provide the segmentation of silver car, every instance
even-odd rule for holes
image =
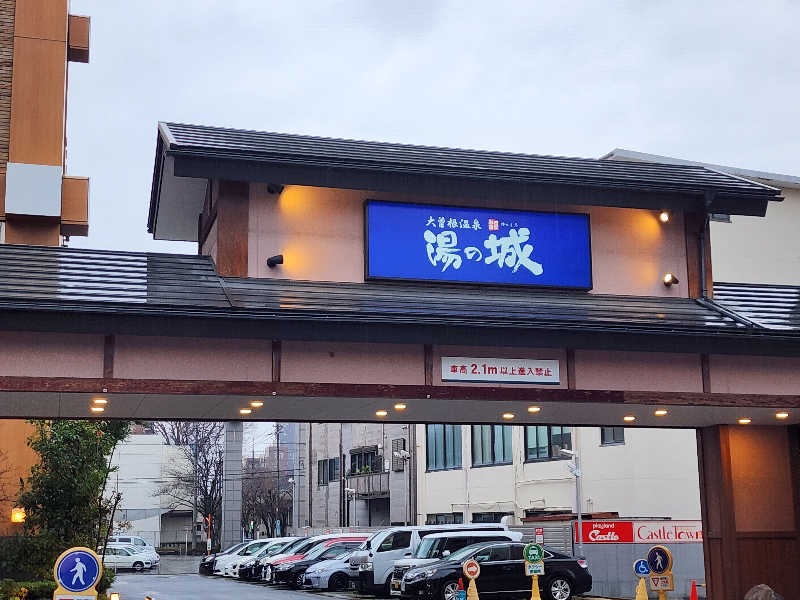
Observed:
[[[326,589],[334,591],[346,589],[350,587],[351,580],[357,576],[357,569],[351,569],[349,562],[351,552],[348,552],[334,559],[322,561],[311,566],[305,572],[304,587],[318,589]]]

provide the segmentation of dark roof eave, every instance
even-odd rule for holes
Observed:
[[[661,327],[618,324],[601,325],[571,322],[486,324],[478,322],[442,323],[436,318],[425,319],[382,315],[376,318],[332,315],[319,313],[297,314],[229,309],[142,306],[137,304],[112,306],[86,303],[34,303],[1,301],[0,306],[0,330],[62,331],[106,334],[110,331],[122,334],[165,336],[261,338],[267,336],[281,339],[443,344],[462,345],[499,345],[515,347],[530,346],[531,334],[536,333],[536,342],[539,346],[673,352],[800,356],[800,335],[791,332],[741,327],[732,329]]]

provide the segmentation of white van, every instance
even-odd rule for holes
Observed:
[[[507,525],[500,523],[481,523],[477,524],[434,525],[393,527],[375,533],[356,551],[351,555],[350,564],[352,569],[358,568],[358,586],[361,591],[390,595],[391,577],[396,560],[410,558],[424,537],[430,534],[463,531],[508,531]]]
[[[126,535],[113,535],[108,538],[108,543],[110,543],[129,545],[136,547],[146,547],[153,548],[153,545],[141,537]]]
[[[438,561],[448,556],[453,552],[470,545],[482,542],[503,541],[521,542],[522,538],[522,532],[504,531],[462,531],[430,534],[425,536],[414,552],[411,558],[404,558],[395,561],[391,581],[391,596],[401,596],[401,582],[404,574],[411,568]]]

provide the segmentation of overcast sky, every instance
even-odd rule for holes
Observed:
[[[545,154],[597,157],[616,147],[744,167],[800,175],[800,53],[796,52],[800,3],[668,2],[581,2],[357,1],[272,2],[261,0],[72,0],[71,13],[91,16],[91,63],[69,65],[68,173],[91,176],[90,237],[70,240],[73,247],[195,252],[194,245],[153,241],[145,230],[158,120],[316,135]]]

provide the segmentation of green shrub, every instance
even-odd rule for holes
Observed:
[[[52,579],[53,568],[55,560],[63,550],[58,543],[51,538],[43,536],[34,536],[17,535],[0,538],[0,578],[18,581],[35,581]]]
[[[96,588],[99,593],[104,593],[110,588],[114,581],[116,573],[111,569],[105,568],[102,576],[96,587]]]
[[[21,588],[27,589],[27,594],[24,596],[25,600],[47,600],[52,599],[55,590],[57,586],[55,582],[51,581],[44,581],[18,582],[8,579],[4,579],[0,584],[0,598],[5,599],[9,599],[22,597]]]

